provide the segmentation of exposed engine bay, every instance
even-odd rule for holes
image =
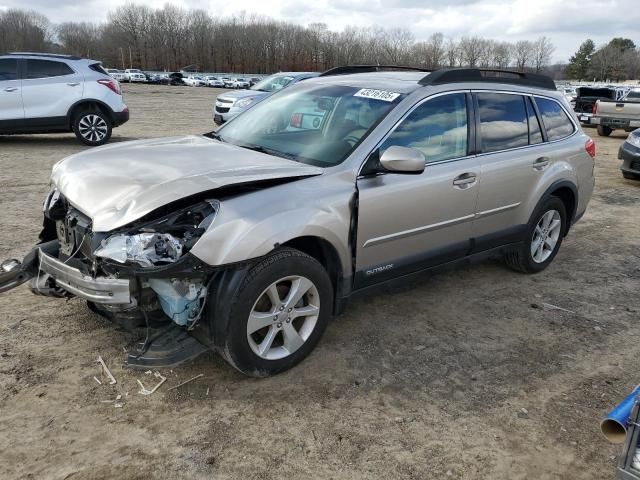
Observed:
[[[188,252],[214,220],[220,208],[220,202],[216,200],[204,200],[191,205],[180,207],[168,214],[150,215],[130,225],[109,233],[92,232],[90,219],[69,204],[57,190],[52,190],[45,200],[43,209],[44,217],[43,229],[40,236],[42,242],[58,243],[57,259],[93,278],[104,277],[117,279],[130,278],[130,302],[123,304],[92,302],[92,309],[128,327],[141,325],[148,315],[157,321],[170,320],[181,326],[191,328],[199,320],[203,313],[208,291],[207,279],[209,275],[205,268],[193,268],[193,258],[187,260]],[[34,293],[57,297],[71,296],[69,290],[58,286],[53,276],[40,272],[31,280],[30,286]],[[188,268],[181,269],[180,264],[186,261]]]

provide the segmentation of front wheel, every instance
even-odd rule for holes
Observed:
[[[318,342],[326,327],[332,310],[333,290],[328,274],[322,265],[310,256],[292,248],[282,248],[265,257],[248,273],[232,303],[223,356],[232,366],[248,376],[263,377],[284,371],[296,365],[310,353]]]
[[[78,140],[88,146],[97,146],[105,144],[110,139],[112,132],[112,126],[110,121],[105,114],[97,110],[85,110],[76,115],[74,122],[74,132]]]
[[[545,269],[553,260],[560,248],[567,223],[567,215],[564,203],[557,197],[551,196],[542,202],[532,216],[529,222],[525,241],[523,245],[505,255],[506,263],[513,269],[525,273],[536,273]]]

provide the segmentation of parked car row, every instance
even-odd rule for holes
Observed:
[[[144,72],[139,69],[129,69],[121,70],[113,68],[105,69],[111,77],[120,82],[133,83],[168,84],[172,85],[205,86],[218,88],[239,89],[247,89],[262,80],[257,77],[237,77],[217,76],[193,73],[184,73],[180,72],[172,73],[152,73]]]

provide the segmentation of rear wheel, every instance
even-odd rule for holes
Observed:
[[[112,133],[112,127],[111,122],[104,113],[98,110],[85,110],[80,112],[75,116],[74,125],[74,132],[78,140],[86,145],[93,146],[97,146],[105,144],[110,138]]]
[[[283,247],[266,257],[249,272],[232,303],[223,356],[233,366],[246,375],[262,377],[285,371],[301,361],[312,351],[326,328],[332,307],[333,291],[331,282],[325,268],[313,258],[297,250]]]
[[[613,131],[610,127],[601,125],[598,125],[597,128],[597,132],[599,136],[605,136],[605,137],[609,136],[612,132]]]
[[[526,239],[522,246],[505,255],[506,263],[515,270],[525,273],[536,273],[545,269],[554,259],[561,245],[564,233],[566,229],[567,216],[564,204],[558,197],[551,196],[542,202],[532,216],[528,226]]]
[[[634,180],[640,180],[640,175],[638,174],[633,173],[629,172],[624,172],[623,170],[622,174],[625,179]]]

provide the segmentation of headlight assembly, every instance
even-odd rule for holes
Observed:
[[[245,98],[235,103],[234,107],[243,108],[245,108],[252,104],[254,100],[253,98]]]
[[[160,263],[173,263],[181,257],[183,248],[179,240],[174,237],[170,234],[148,233],[134,235],[113,235],[104,240],[101,245],[94,253],[97,257],[101,257],[110,259],[120,263],[133,262],[145,267],[150,267]]]
[[[216,200],[210,200],[200,204],[180,210],[150,222],[142,223],[126,232],[117,233],[105,238],[94,252],[95,256],[112,260],[119,263],[134,263],[144,267],[159,266],[174,262],[190,250],[200,237],[212,224],[220,209],[220,203]]]

